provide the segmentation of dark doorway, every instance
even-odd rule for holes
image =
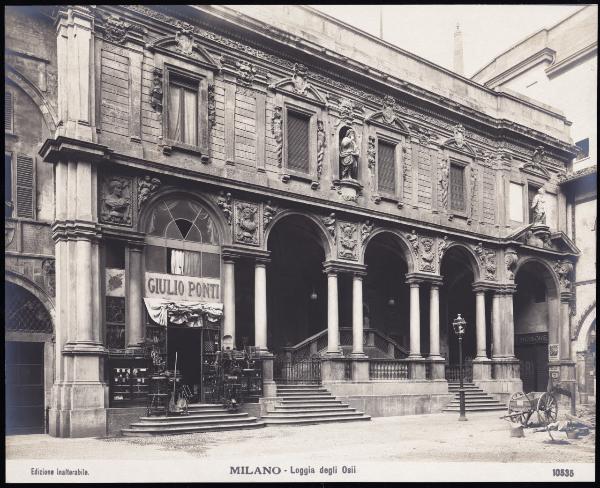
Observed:
[[[462,346],[463,350],[463,360],[474,359],[476,355],[476,334],[475,295],[473,291],[474,276],[471,263],[465,251],[457,246],[449,249],[444,255],[441,267],[441,274],[443,278],[443,286],[441,292],[441,328],[445,330],[439,335],[447,340],[445,346],[448,360],[450,364],[459,364],[458,347],[458,340],[452,328],[452,323],[459,313],[464,318],[467,324]]]
[[[5,374],[6,396],[5,402],[6,410],[6,434],[12,434],[45,433],[44,390],[44,343],[30,342],[5,342],[5,362],[6,370]]]
[[[367,267],[367,275],[364,286],[364,311],[365,317],[364,326],[376,329],[386,334],[407,350],[409,350],[409,287],[405,282],[408,269],[399,244],[393,235],[384,233],[376,236],[369,242],[365,255],[365,263]]]
[[[306,218],[294,214],[278,222],[269,235],[268,248],[271,252],[271,261],[267,269],[267,305],[268,321],[267,344],[270,351],[277,353],[287,346],[293,346],[305,339],[327,328],[327,283],[323,268],[325,256],[319,231],[313,223]]]

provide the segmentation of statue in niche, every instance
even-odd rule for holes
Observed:
[[[340,166],[340,175],[341,179],[352,179],[356,180],[358,175],[358,162],[359,152],[358,145],[356,141],[356,135],[354,129],[345,127],[340,131],[341,138],[339,154]]]
[[[127,214],[130,206],[130,199],[123,195],[127,188],[127,182],[121,178],[115,177],[110,180],[107,186],[108,192],[103,198],[104,206],[104,210],[102,216],[105,221],[116,223],[130,223],[130,219]]]
[[[537,195],[533,198],[531,207],[533,211],[533,225],[546,225],[545,196],[545,191],[542,186],[538,191]]]

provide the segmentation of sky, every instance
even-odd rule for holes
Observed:
[[[463,34],[464,75],[470,77],[501,53],[530,35],[540,30],[551,26],[583,7],[574,5],[559,5],[310,5],[314,8],[378,37],[380,30],[380,8],[383,14],[383,39],[401,48],[449,69],[453,69],[453,44],[454,32],[458,23]]]

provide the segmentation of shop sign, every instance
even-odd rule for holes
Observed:
[[[548,369],[550,377],[554,380],[559,379],[560,375],[560,367],[558,366],[550,366]]]
[[[548,356],[549,360],[555,360],[559,359],[559,345],[557,344],[549,344],[548,347]]]
[[[548,344],[548,332],[539,332],[541,333],[519,334],[515,335],[515,341],[517,346],[527,345],[542,344]]]
[[[217,302],[221,302],[220,288],[221,284],[219,279],[203,278],[166,274],[154,273],[145,273],[145,297],[150,298],[161,298],[182,301],[192,301]]]

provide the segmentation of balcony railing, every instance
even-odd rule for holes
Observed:
[[[378,360],[371,359],[369,362],[369,379],[380,380],[396,379],[405,380],[409,379],[409,369],[407,360],[385,359],[376,359]]]

